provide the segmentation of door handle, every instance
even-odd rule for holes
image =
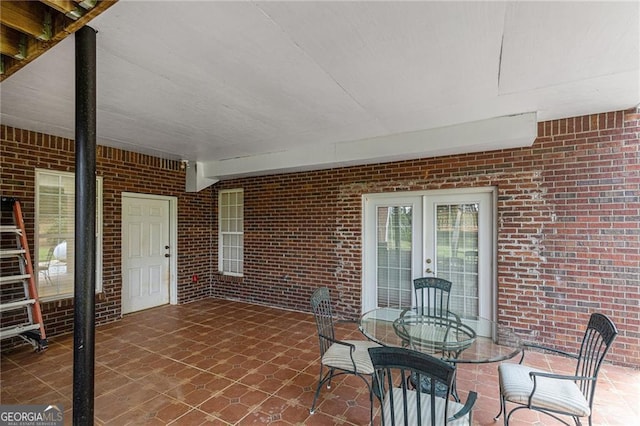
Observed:
[[[429,274],[433,273],[432,269],[429,267],[428,266],[424,273],[429,273]],[[427,265],[431,264],[432,260],[431,258],[427,258],[426,260],[425,258],[425,262]]]
[[[163,256],[167,258],[171,256],[170,255],[169,253],[165,253],[167,254],[163,254],[165,255]]]

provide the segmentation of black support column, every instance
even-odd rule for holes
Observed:
[[[73,425],[92,425],[94,418],[95,303],[96,273],[96,143],[96,31],[86,25],[75,33],[75,111],[75,148],[76,152],[75,171],[75,239],[74,336],[73,395]]]

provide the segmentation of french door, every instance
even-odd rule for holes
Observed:
[[[364,215],[363,250],[363,293],[362,306],[363,312],[379,307],[404,307],[414,305],[413,279],[424,276],[436,276],[453,282],[450,301],[452,311],[463,315],[476,316],[492,319],[495,296],[494,247],[494,193],[492,187],[471,190],[433,191],[414,193],[364,195],[363,200]]]

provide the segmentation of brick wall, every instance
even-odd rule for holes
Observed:
[[[599,311],[611,316],[621,331],[609,359],[624,365],[640,366],[640,111],[630,110],[539,123],[538,136],[532,147],[464,155],[226,181],[216,185],[216,189],[243,187],[245,192],[245,273],[243,279],[215,276],[212,289],[215,296],[226,297],[308,311],[309,296],[316,287],[325,285],[331,288],[340,315],[354,318],[360,313],[361,281],[361,195],[367,193],[495,186],[498,192],[498,317],[500,322],[516,327],[523,335],[540,343],[577,348],[590,312]]]
[[[609,359],[621,365],[640,366],[640,111],[630,110],[539,123],[537,142],[528,148],[225,181],[196,194],[184,193],[184,175],[178,163],[115,149],[98,147],[98,171],[104,178],[104,294],[97,298],[98,323],[116,320],[120,315],[120,207],[122,191],[178,196],[179,229],[178,292],[181,304],[211,295],[307,311],[311,291],[322,284],[330,287],[340,316],[356,317],[360,311],[362,194],[368,193],[494,186],[498,189],[498,319],[542,343],[565,347],[576,347],[590,312],[598,310],[612,317],[621,331]],[[33,229],[33,180],[35,167],[73,171],[73,141],[1,126],[0,192],[23,199],[27,228]],[[217,273],[217,190],[240,187],[245,189],[245,272],[242,278],[223,277]],[[71,331],[73,306],[70,301],[44,304],[49,335]],[[192,273],[201,276],[198,285],[191,284]]]
[[[179,303],[210,297],[209,285],[210,273],[209,255],[211,242],[212,190],[208,189],[196,194],[184,192],[185,172],[180,169],[180,161],[172,161],[121,150],[99,146],[97,150],[97,173],[103,177],[103,292],[96,296],[96,323],[100,324],[114,321],[121,317],[121,206],[122,192],[130,192],[178,197],[178,266],[177,277]],[[2,125],[0,129],[0,194],[20,199],[33,258],[34,224],[34,185],[36,168],[73,172],[75,168],[75,145],[73,140],[16,129]],[[42,308],[48,336],[71,332],[73,324],[73,299],[42,303]],[[195,285],[191,283],[192,274],[198,274],[201,280]],[[12,343],[3,341],[3,347]]]

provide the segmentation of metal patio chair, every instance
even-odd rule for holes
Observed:
[[[371,382],[373,373],[373,368],[369,354],[368,349],[379,345],[370,341],[350,340],[337,340],[335,336],[334,323],[329,289],[324,286],[315,290],[311,297],[311,306],[315,318],[319,340],[321,362],[319,380],[310,411],[312,415],[315,411],[316,405],[322,386],[326,383],[328,388],[330,388],[332,378],[339,375],[351,374],[361,378],[365,383],[371,395]],[[371,410],[373,410],[373,397],[371,396]]]
[[[381,403],[381,425],[427,426],[454,425],[472,425],[472,409],[477,397],[476,392],[470,391],[464,404],[450,399],[450,390],[455,379],[456,367],[432,356],[405,348],[391,347],[380,347],[368,349],[375,371],[373,388]],[[428,392],[418,392],[409,385],[407,378],[413,376],[420,382],[428,382],[431,387]],[[445,387],[444,397],[437,391],[438,387]]]
[[[580,418],[588,416],[589,426],[592,422],[594,394],[600,367],[611,345],[618,333],[616,326],[607,316],[595,312],[590,318],[578,354],[571,354],[561,350],[535,345],[528,345],[524,347],[537,348],[571,358],[576,360],[575,375],[553,374],[549,372],[523,365],[525,354],[524,350],[519,364],[503,363],[499,366],[500,399],[501,407],[496,419],[504,413],[504,425],[508,426],[511,415],[517,410],[528,409],[544,413],[556,419],[564,424],[569,425],[560,415],[572,417],[576,425],[581,425]],[[507,401],[518,405],[509,412],[505,409]]]
[[[40,272],[48,284],[52,284],[52,282],[50,274],[50,270],[51,264],[53,260],[55,247],[50,247],[47,254],[45,261],[38,263],[37,268],[39,274]]]
[[[452,283],[445,279],[434,277],[423,277],[414,279],[413,283],[418,311],[421,315],[438,316],[446,316],[449,311],[450,302],[449,302]]]
[[[413,280],[416,304],[416,312],[421,315],[425,315],[437,318],[445,318],[450,315],[450,294],[452,282],[442,278],[432,277],[421,277]],[[415,386],[419,383],[422,391],[428,393],[430,388],[430,382],[428,377],[424,377],[419,382],[414,375],[409,378],[411,386]],[[445,396],[448,390],[443,386],[439,385],[435,387],[439,396]]]

